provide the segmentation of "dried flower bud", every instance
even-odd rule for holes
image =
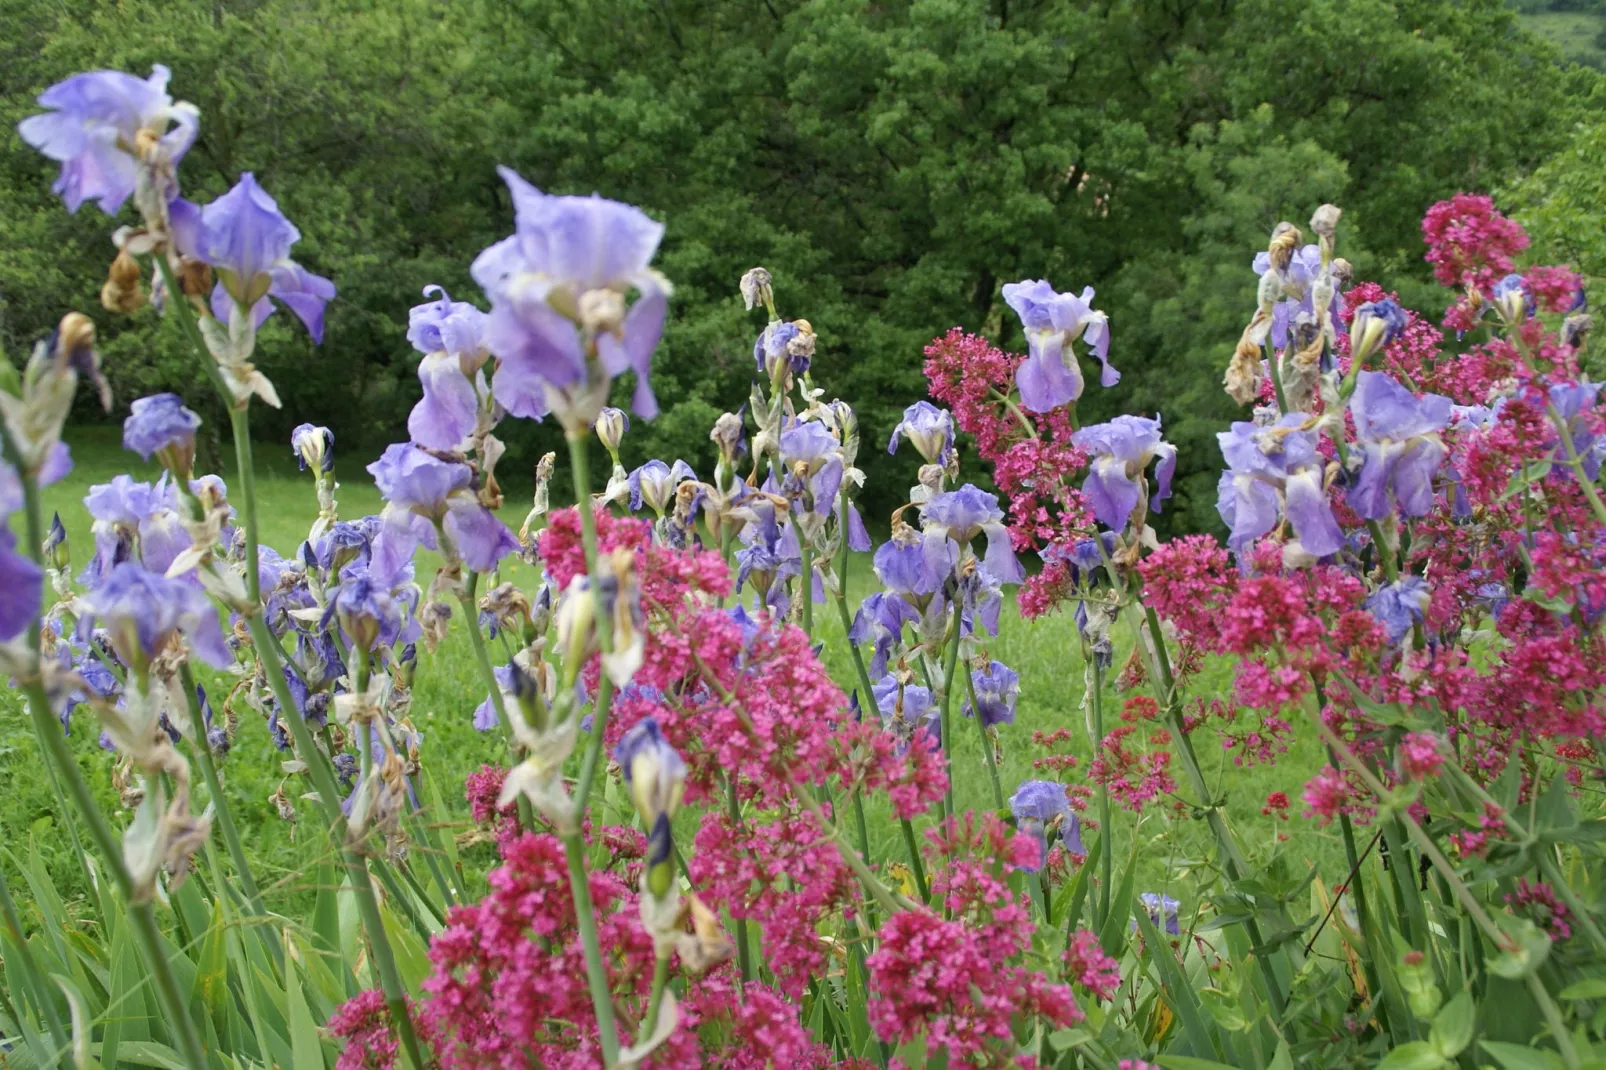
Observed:
[[[108,277],[100,292],[100,303],[109,311],[131,315],[146,303],[147,297],[141,285],[142,272],[137,260],[125,250],[120,250],[108,271]]]
[[[716,421],[709,437],[716,444],[722,459],[728,463],[731,463],[745,451],[745,432],[742,419],[738,414],[728,412],[721,415]]]
[[[180,264],[179,282],[184,295],[192,297],[207,297],[214,287],[212,270],[209,265],[196,259],[184,258]]]
[[[769,309],[773,304],[772,276],[768,270],[760,266],[751,269],[742,275],[739,285],[745,308],[751,310],[761,305]]]
[[[1324,204],[1316,210],[1310,221],[1310,227],[1318,236],[1331,240],[1334,235],[1342,213],[1340,208],[1331,204]]]
[[[1273,231],[1268,247],[1268,252],[1271,268],[1279,275],[1285,274],[1294,254],[1301,244],[1302,233],[1292,224],[1285,221],[1277,224]]]
[[[1337,288],[1342,289],[1348,285],[1353,279],[1353,265],[1344,257],[1335,257],[1330,266],[1330,271],[1333,282]]]

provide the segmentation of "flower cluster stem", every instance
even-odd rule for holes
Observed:
[[[586,965],[588,985],[598,1028],[604,1066],[611,1067],[618,1062],[619,1044],[608,981],[601,955],[594,907],[590,895],[585,854],[578,830],[563,836],[571,888]],[[587,570],[593,580],[592,589],[596,604],[597,643],[606,654],[611,648],[612,633],[611,618],[604,605],[598,578],[598,541],[589,486],[588,433],[571,431],[567,436]],[[602,751],[612,693],[612,683],[605,671],[600,676],[590,737],[583,757],[573,802],[575,827],[581,824]]]

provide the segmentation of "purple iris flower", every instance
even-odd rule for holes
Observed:
[[[95,553],[78,577],[80,584],[93,588],[116,565],[133,557],[136,537],[139,541],[140,559],[151,571],[164,572],[176,556],[192,543],[177,513],[176,491],[165,475],[154,484],[137,482],[125,474],[117,474],[108,484],[92,485],[83,502],[94,520],[92,531],[95,541]]]
[[[1424,578],[1412,574],[1381,588],[1365,600],[1364,607],[1384,627],[1390,646],[1398,646],[1411,631],[1414,625],[1420,624],[1431,601],[1431,593]]]
[[[304,422],[294,429],[291,436],[292,450],[298,459],[301,472],[307,470],[309,466],[321,472],[331,471],[334,463],[333,446],[335,437],[330,429]]]
[[[166,66],[155,65],[146,80],[118,71],[103,70],[75,75],[46,89],[37,102],[52,111],[24,119],[17,127],[23,140],[62,166],[60,174],[52,189],[62,196],[70,212],[75,212],[85,200],[95,200],[106,214],[115,215],[137,186],[140,164],[133,153],[154,151],[166,166],[176,166],[195,140],[200,117],[193,106],[175,103],[165,90],[171,73]]]
[[[940,568],[951,556],[950,542],[956,542],[962,547],[968,545],[979,535],[986,535],[987,547],[984,564],[1000,583],[1021,583],[1026,575],[1014,553],[996,496],[983,491],[971,484],[966,484],[956,490],[934,495],[922,508],[925,551],[932,568]]]
[[[1171,484],[1177,461],[1176,447],[1161,440],[1160,420],[1122,414],[1106,423],[1085,427],[1074,433],[1073,443],[1094,457],[1083,487],[1098,520],[1114,531],[1123,530],[1141,495],[1140,479],[1149,462],[1157,456],[1156,489],[1151,497],[1150,510],[1161,512],[1161,502],[1171,496]]]
[[[849,641],[860,647],[867,642],[872,643],[872,655],[869,665],[869,676],[879,678],[884,674],[894,646],[901,644],[903,627],[907,624],[919,624],[921,617],[919,611],[898,594],[890,592],[875,592],[864,599],[856,613],[849,631]]]
[[[490,571],[505,555],[519,551],[519,544],[511,532],[478,499],[470,488],[474,475],[466,464],[444,461],[407,442],[389,446],[379,460],[368,466],[382,496],[396,509],[407,511],[443,525],[466,562],[474,571]]]
[[[183,405],[182,399],[175,393],[163,393],[135,400],[124,423],[123,448],[137,453],[147,462],[155,453],[172,448],[182,456],[193,457],[196,431],[201,426],[201,418]]]
[[[750,580],[767,605],[778,613],[784,613],[789,604],[783,581],[789,577],[802,575],[801,548],[792,525],[778,519],[773,502],[757,499],[748,507],[753,515],[738,535],[745,547],[735,555],[738,567],[736,582],[739,589]]]
[[[1216,435],[1228,467],[1218,482],[1218,513],[1230,529],[1228,546],[1238,554],[1274,528],[1281,512],[1293,526],[1303,548],[1318,559],[1338,552],[1345,543],[1324,490],[1325,461],[1317,450],[1314,432],[1298,429],[1307,420],[1303,414],[1289,413],[1270,429],[1245,421],[1234,422],[1230,431]]]
[[[1084,578],[1090,583],[1096,582],[1099,570],[1103,568],[1105,559],[1113,555],[1118,544],[1119,534],[1113,530],[1100,533],[1097,542],[1093,538],[1083,539],[1071,545],[1053,544],[1041,551],[1039,555],[1045,563],[1062,562],[1070,568],[1073,582],[1080,583]],[[1100,552],[1099,542],[1103,542],[1103,553]]]
[[[941,745],[940,711],[927,688],[913,684],[903,685],[893,675],[883,675],[873,686],[873,696],[884,727],[906,742],[917,730],[926,732],[931,742]]]
[[[515,211],[515,234],[481,252],[470,272],[493,301],[485,336],[488,347],[501,361],[492,383],[493,396],[513,415],[537,419],[549,409],[546,389],[567,389],[587,380],[586,356],[580,323],[560,309],[579,311],[610,306],[622,309],[625,292],[635,289],[640,295],[617,322],[597,321],[596,348],[604,372],[611,377],[632,369],[637,375],[632,410],[651,420],[659,410],[649,384],[651,356],[664,329],[669,285],[650,265],[665,228],[635,207],[599,197],[546,195],[505,166],[498,171],[509,187]]]
[[[1046,860],[1050,845],[1050,834],[1065,837],[1067,850],[1084,855],[1080,838],[1079,821],[1071,809],[1064,785],[1053,781],[1028,780],[1021,783],[1010,799],[1011,812],[1019,829],[1034,838],[1041,848],[1037,866],[1021,867],[1026,872],[1039,872]]]
[[[1295,251],[1282,278],[1282,297],[1273,308],[1270,336],[1273,346],[1280,349],[1288,345],[1288,329],[1302,311],[1314,316],[1314,305],[1310,286],[1320,273],[1321,262],[1319,245],[1309,244]],[[1263,251],[1255,255],[1252,267],[1257,275],[1263,276],[1271,269],[1269,252]]]
[[[1017,382],[1023,407],[1033,412],[1047,412],[1079,398],[1083,390],[1083,377],[1071,344],[1080,337],[1102,364],[1101,385],[1111,387],[1118,383],[1121,375],[1108,362],[1109,329],[1106,314],[1093,310],[1094,288],[1086,287],[1080,296],[1057,293],[1046,280],[1028,280],[1003,286],[1001,295],[1022,321],[1028,343],[1028,358],[1017,368]]]
[[[812,339],[794,322],[769,323],[755,342],[754,355],[757,373],[773,380],[783,365],[796,375],[801,375],[809,369],[813,352]]]
[[[237,310],[249,310],[257,327],[274,311],[270,296],[287,306],[304,324],[315,342],[322,342],[325,304],[336,295],[331,281],[307,271],[289,257],[291,248],[300,238],[300,231],[280,212],[275,201],[247,171],[230,191],[198,211],[186,202],[175,202],[173,217],[174,237],[181,250],[211,265],[219,278],[210,299],[213,315],[229,323]]]
[[[888,455],[895,454],[900,440],[905,437],[926,462],[932,464],[944,464],[953,450],[955,434],[953,418],[948,411],[921,400],[906,408],[901,421],[893,430],[887,448]]]
[[[1147,910],[1151,923],[1157,928],[1163,928],[1164,932],[1173,936],[1180,935],[1179,911],[1180,901],[1162,894],[1146,892],[1139,895],[1139,899]]]
[[[696,480],[695,474],[685,461],[677,459],[672,466],[654,458],[628,474],[631,510],[639,510],[644,502],[658,515],[662,516],[671,503],[680,484],[687,480]]]
[[[480,399],[473,379],[488,358],[484,340],[486,315],[470,303],[452,301],[443,288],[433,285],[424,288],[423,295],[438,294],[440,299],[415,306],[409,312],[408,340],[424,356],[418,369],[424,395],[409,414],[408,429],[412,440],[428,448],[445,451],[454,450],[476,430]]]
[[[830,430],[820,421],[808,421],[795,424],[781,432],[779,443],[781,456],[786,472],[784,487],[788,495],[815,514],[828,515],[833,511],[845,470],[840,444]]]
[[[105,629],[120,659],[130,666],[143,664],[162,651],[174,637],[182,633],[201,660],[220,670],[235,663],[224,641],[215,607],[199,588],[152,572],[133,562],[126,561],[114,567],[98,587],[84,596],[85,614],[80,626],[85,632],[96,625]]]
[[[474,711],[472,722],[474,728],[481,732],[488,732],[500,727],[492,696],[488,695]],[[496,666],[493,671],[498,687],[504,694],[511,692],[514,685],[512,666]]]
[[[1598,478],[1602,463],[1606,458],[1606,435],[1597,435],[1590,415],[1596,404],[1603,384],[1584,381],[1574,384],[1560,383],[1549,387],[1549,400],[1559,417],[1566,423],[1576,453],[1582,462],[1583,476],[1593,482]],[[1565,458],[1564,450],[1558,444],[1556,456],[1559,460]]]
[[[873,560],[873,568],[878,578],[889,591],[906,596],[921,605],[927,597],[940,592],[957,563],[958,546],[944,544],[942,556],[929,555],[919,535],[906,527],[900,527],[891,539],[877,548]]]
[[[21,634],[38,615],[42,604],[43,569],[31,559],[17,552],[15,536],[6,528],[0,528],[0,641],[8,641]]]
[[[1431,394],[1419,398],[1385,373],[1361,371],[1350,405],[1363,458],[1362,468],[1347,495],[1349,504],[1365,519],[1376,520],[1387,517],[1396,501],[1403,516],[1418,517],[1426,514],[1434,507],[1433,478],[1448,452],[1438,434],[1449,422],[1453,403],[1446,396]]]
[[[986,727],[1014,723],[1019,695],[1019,675],[1000,662],[993,660],[985,670],[971,670],[971,679],[980,713],[982,725]],[[975,715],[967,696],[962,708],[963,714],[968,717]]]

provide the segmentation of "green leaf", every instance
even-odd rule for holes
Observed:
[[[313,1016],[302,991],[300,971],[295,961],[298,953],[289,930],[284,931],[286,997],[293,1065],[299,1070],[304,1067],[323,1070],[325,1064],[316,1021]]]
[[[1136,843],[1125,867],[1117,890],[1113,891],[1110,901],[1110,915],[1104,919],[1099,932],[1099,941],[1105,953],[1117,959],[1121,957],[1126,941],[1130,904],[1133,899],[1137,852]]]
[[[1549,935],[1530,920],[1506,914],[1494,914],[1492,919],[1514,946],[1487,961],[1489,970],[1499,976],[1514,980],[1523,979],[1538,970],[1548,956],[1552,943]]]
[[[1426,1041],[1409,1041],[1392,1049],[1381,1061],[1376,1064],[1375,1070],[1435,1070],[1445,1064],[1445,1059]]]
[[[1237,1069],[1222,1063],[1206,1059],[1166,1054],[1156,1057],[1160,1066],[1167,1070],[1235,1070]]]
[[[1463,989],[1448,1001],[1435,1017],[1430,1034],[1430,1042],[1438,1053],[1447,1059],[1453,1059],[1471,1042],[1476,1022],[1476,1007],[1469,992]]]
[[[213,901],[212,915],[197,953],[195,982],[191,994],[192,1000],[198,999],[204,1003],[214,1016],[226,1013],[233,1007],[227,991],[227,962],[226,929],[221,899]]]
[[[149,1041],[136,1041],[123,1044],[119,1057],[126,1063],[144,1067],[154,1067],[160,1070],[190,1070],[180,1053],[166,1045]]]
[[[84,996],[70,978],[58,973],[51,976],[67,998],[70,1010],[71,1028],[71,1056],[76,1070],[87,1070],[94,1065],[90,1052],[91,1016]]]
[[[1565,1065],[1557,1054],[1544,1050],[1508,1042],[1484,1040],[1479,1042],[1483,1049],[1497,1061],[1504,1070],[1555,1070]]]
[[[1606,978],[1588,978],[1573,983],[1562,990],[1559,994],[1560,998],[1570,1000],[1582,1000],[1606,998]]]
[[[1145,956],[1158,972],[1165,1000],[1180,1018],[1190,1046],[1197,1054],[1217,1054],[1213,1032],[1203,1016],[1198,997],[1162,934],[1157,930],[1142,902],[1129,900],[1133,916],[1145,943]]]

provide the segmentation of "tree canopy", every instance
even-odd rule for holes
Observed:
[[[281,325],[267,328],[261,353],[285,400],[279,432],[304,419],[330,423],[352,442],[380,445],[396,436],[419,390],[404,323],[427,283],[479,300],[466,271],[476,252],[511,230],[511,209],[494,165],[505,163],[548,191],[599,194],[639,204],[669,224],[659,265],[677,287],[654,374],[665,415],[626,440],[633,460],[678,455],[707,466],[712,418],[746,394],[757,322],[736,296],[736,278],[756,263],[773,271],[783,315],[810,319],[819,334],[818,378],[858,407],[868,443],[883,439],[903,406],[921,393],[920,347],[955,324],[1018,348],[1021,332],[999,297],[1001,283],[1044,276],[1063,289],[1093,285],[1112,323],[1119,389],[1090,388],[1089,416],[1159,411],[1183,453],[1180,490],[1169,523],[1209,528],[1217,453],[1209,432],[1234,410],[1219,388],[1220,371],[1255,297],[1249,260],[1279,218],[1302,223],[1323,199],[1345,207],[1341,243],[1361,277],[1424,277],[1418,222],[1426,205],[1459,189],[1505,188],[1526,178],[1599,201],[1599,175],[1566,178],[1565,153],[1592,153],[1577,124],[1601,125],[1593,71],[1564,67],[1495,0],[1266,0],[1057,2],[1012,0],[592,0],[476,0],[447,6],[422,0],[251,0],[241,3],[0,0],[0,115],[11,128],[46,85],[83,68],[171,66],[173,93],[201,107],[202,136],[183,165],[187,195],[204,201],[252,170],[304,233],[296,258],[340,286],[321,348]],[[15,353],[72,305],[95,315],[120,398],[188,383],[179,339],[151,310],[117,320],[95,303],[111,254],[101,219],[65,217],[50,195],[51,166],[10,134],[0,149],[0,339]],[[531,459],[556,432],[531,425],[509,432],[513,459]]]

